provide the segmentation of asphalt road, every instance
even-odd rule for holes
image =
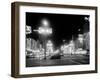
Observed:
[[[70,55],[62,56],[57,59],[54,58],[45,60],[44,58],[44,60],[40,60],[32,58],[26,58],[26,67],[30,67],[43,66],[54,66],[67,65],[78,65],[85,64],[89,64],[89,55],[81,55],[77,54],[79,55]]]

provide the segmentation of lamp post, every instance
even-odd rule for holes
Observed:
[[[41,37],[43,41],[44,53],[44,59],[46,59],[46,41],[48,36],[52,34],[52,28],[50,28],[48,20],[44,19],[41,21],[41,25],[42,24],[37,30],[33,30],[38,32],[38,33]]]

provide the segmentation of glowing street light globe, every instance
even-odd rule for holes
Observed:
[[[51,29],[50,24],[48,20],[46,19],[42,19],[41,22],[40,27],[36,30],[32,30],[38,32],[38,34],[39,34],[41,39],[43,43],[44,51],[44,55],[45,55],[44,59],[46,59],[46,44],[47,38],[51,33],[52,35],[52,27]]]
[[[41,22],[41,27],[39,27],[38,32],[40,34],[46,36],[52,34],[52,28],[50,28],[50,25],[48,24],[50,24],[48,20],[47,19],[43,19]]]
[[[42,19],[41,22],[42,26],[44,26],[48,27],[50,23],[49,22],[47,19]]]
[[[37,31],[38,33],[42,35],[47,36],[51,34],[52,34],[52,28],[50,28],[49,21],[47,19],[43,19],[41,22],[41,26],[37,29],[39,30],[34,30],[32,31]]]
[[[89,17],[84,17],[85,22],[86,21],[89,21]]]

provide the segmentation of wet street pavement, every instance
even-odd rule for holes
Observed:
[[[43,66],[54,66],[67,65],[78,65],[85,64],[89,64],[89,55],[76,54],[78,55],[74,54],[76,55],[70,55],[62,56],[58,59],[48,59],[44,60],[46,59],[40,60],[33,58],[26,58],[26,67],[30,67]]]

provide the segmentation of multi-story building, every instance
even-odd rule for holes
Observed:
[[[72,40],[68,43],[70,44],[66,43],[62,46],[61,47],[61,48],[63,55],[72,54],[74,54],[75,50],[75,45],[73,40]]]
[[[53,46],[53,44],[49,39],[46,44],[46,56],[48,56],[52,55],[54,51]]]

